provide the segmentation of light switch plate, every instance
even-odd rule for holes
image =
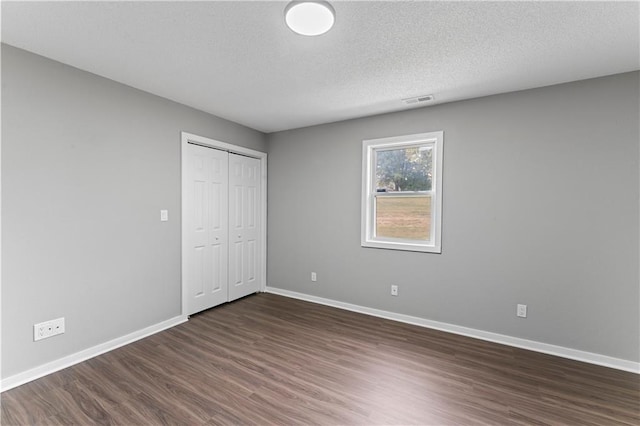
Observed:
[[[160,220],[163,221],[168,221],[168,210],[161,210],[160,213]]]

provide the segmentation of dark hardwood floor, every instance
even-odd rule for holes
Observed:
[[[501,424],[640,425],[640,380],[638,375],[408,325],[268,294],[258,294],[193,316],[189,322],[14,389],[2,394],[2,425],[51,424],[112,424],[135,425],[162,424],[197,425],[239,424],[282,425],[307,424],[331,425],[408,424],[434,425]]]

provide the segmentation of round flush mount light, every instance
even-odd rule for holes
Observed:
[[[289,28],[296,33],[307,36],[314,36],[326,33],[333,25],[335,21],[335,12],[331,5],[325,1],[291,1],[285,9],[285,20]]]

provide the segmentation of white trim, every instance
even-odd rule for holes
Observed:
[[[56,372],[110,351],[157,333],[185,322],[189,319],[185,316],[180,315],[126,335],[75,353],[1,380],[0,385],[0,392],[6,391],[26,383]]]
[[[184,175],[186,168],[186,149],[189,142],[203,146],[218,149],[259,159],[261,167],[261,219],[262,223],[261,238],[261,248],[262,252],[261,267],[261,286],[260,291],[264,292],[266,288],[266,266],[267,234],[267,154],[263,152],[223,142],[209,138],[189,133],[183,131],[181,134],[181,271],[181,282],[182,314],[186,316],[188,311],[187,307],[186,278],[186,262],[183,252],[186,245],[185,239],[187,233],[185,228],[186,222],[184,219],[186,184]]]
[[[367,140],[363,140],[362,161],[361,217],[361,247],[401,250],[434,253],[441,253],[442,215],[442,175],[444,134],[443,130],[433,132]],[[373,219],[375,207],[375,160],[374,156],[377,149],[396,149],[413,147],[427,143],[433,145],[433,158],[434,180],[431,189],[433,218],[431,222],[431,231],[432,241],[392,240],[375,236]],[[396,194],[400,196],[405,194]]]
[[[181,132],[182,144],[190,142],[231,152],[261,159],[265,158],[266,160],[267,155],[266,153],[231,144],[185,132]]]
[[[485,331],[426,319],[352,304],[305,294],[268,286],[265,292],[324,305],[396,321],[451,333],[528,350],[607,367],[634,373],[640,375],[640,363],[608,356],[545,343]]]

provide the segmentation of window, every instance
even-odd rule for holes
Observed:
[[[437,132],[370,140],[364,140],[363,146],[362,221],[361,246],[368,247],[437,253],[441,253],[442,177],[443,132]]]

